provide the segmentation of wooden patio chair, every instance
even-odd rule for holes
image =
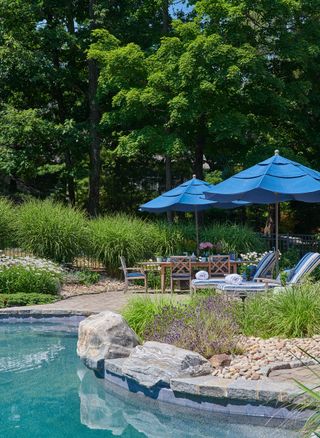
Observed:
[[[230,256],[228,255],[213,255],[209,257],[209,278],[217,277],[221,277],[224,278],[225,276],[230,274],[231,269],[230,260]]]
[[[171,263],[170,268],[170,285],[171,293],[175,292],[174,291],[174,286],[175,282],[185,281],[189,282],[189,289],[191,293],[192,266],[191,268],[191,257],[181,256],[175,256],[170,258]]]
[[[147,280],[147,276],[146,272],[142,269],[138,267],[137,267],[128,268],[126,265],[126,261],[124,257],[120,255],[121,266],[120,268],[123,272],[124,276],[125,286],[124,293],[126,293],[128,289],[130,280],[131,281],[137,280],[141,280],[144,281],[145,292],[147,292],[148,287]]]

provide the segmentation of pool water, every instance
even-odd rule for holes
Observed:
[[[138,397],[95,377],[94,373],[83,366],[76,355],[77,330],[75,325],[56,322],[46,323],[0,322],[0,437],[48,438],[64,438],[75,437],[80,438],[119,437],[136,438],[141,437],[164,438],[205,438],[209,437],[220,438],[290,438],[297,437],[298,433],[289,429],[285,422],[272,428],[270,421],[263,419],[249,425],[247,419],[206,414],[174,407]]]

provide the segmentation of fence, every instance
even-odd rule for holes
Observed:
[[[292,235],[288,234],[279,234],[279,248],[280,252],[285,252],[293,248],[298,250],[301,256],[308,251],[319,252],[320,250],[320,240],[319,236],[315,235],[299,234]],[[268,236],[260,235],[265,242],[268,250],[275,248],[276,237],[275,233]]]

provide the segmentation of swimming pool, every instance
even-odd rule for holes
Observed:
[[[131,438],[145,437],[160,438],[209,438],[290,438],[297,437],[298,433],[289,429],[286,423],[277,423],[277,427],[270,427],[273,423],[265,419],[256,421],[256,424],[248,424],[248,419],[205,414],[190,410],[183,409],[138,397],[95,377],[92,371],[86,369],[76,356],[77,325],[64,322],[19,322],[11,323],[1,321],[0,326],[0,437],[13,438],[19,437],[28,438],[46,437],[55,438],[62,437],[93,438],[117,436]]]

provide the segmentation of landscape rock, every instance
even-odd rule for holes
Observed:
[[[134,379],[141,385],[147,388],[151,388],[157,385],[162,386],[169,386],[171,379],[181,377],[192,377],[210,374],[212,370],[210,363],[204,357],[197,353],[160,342],[148,341],[143,346],[138,346],[133,350],[128,358],[124,362],[122,368],[122,372],[127,376]]]
[[[218,354],[213,356],[209,359],[209,361],[214,368],[229,366],[231,363],[232,356],[225,354]]]
[[[110,311],[105,311],[96,315],[92,315],[84,320],[79,325],[77,349],[77,353],[84,362],[88,368],[99,371],[103,370],[105,359],[119,358],[129,356],[133,348],[140,344],[137,336],[128,325],[121,315],[115,313]]]

